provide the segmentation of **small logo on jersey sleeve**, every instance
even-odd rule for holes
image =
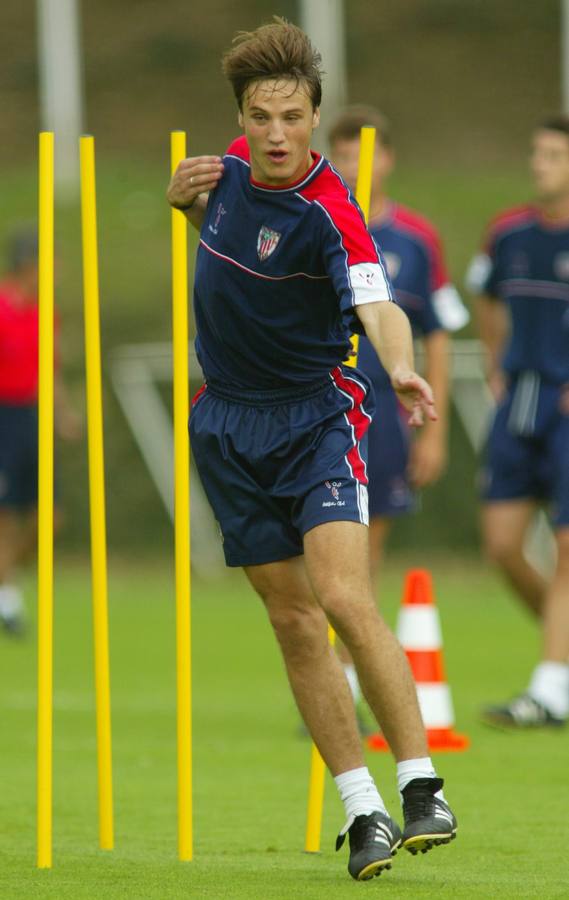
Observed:
[[[281,238],[281,234],[263,225],[259,232],[257,242],[257,249],[259,260],[262,262],[266,260],[275,250]]]

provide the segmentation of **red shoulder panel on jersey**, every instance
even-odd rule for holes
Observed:
[[[334,170],[327,166],[314,180],[299,192],[307,201],[320,203],[340,235],[348,257],[347,261],[349,266],[365,262],[380,263],[376,246],[366,227],[359,209],[351,199],[348,189]]]
[[[245,136],[243,135],[230,142],[231,143],[227,149],[225,155],[233,155],[247,162],[250,162],[250,154],[248,144]]]
[[[431,279],[432,290],[437,290],[444,285],[449,283],[450,279],[444,260],[442,244],[438,231],[428,219],[415,211],[402,205],[396,204],[394,209],[393,218],[394,225],[418,240],[424,245],[430,261]]]
[[[494,216],[487,227],[483,244],[484,249],[487,253],[491,245],[495,240],[511,230],[515,230],[519,227],[532,222],[535,218],[536,213],[534,207],[529,204],[523,204],[503,211]]]

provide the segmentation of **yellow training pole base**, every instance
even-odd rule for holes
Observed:
[[[111,730],[109,646],[106,534],[102,398],[100,336],[100,315],[94,137],[86,135],[80,138],[82,241],[87,401],[92,592],[97,736],[98,796],[99,820],[99,842],[101,849],[112,850],[114,845]]]
[[[193,857],[192,788],[191,677],[190,496],[190,466],[188,425],[189,405],[188,333],[187,244],[187,222],[183,213],[173,209],[171,218],[172,238],[173,363],[174,407],[175,536],[176,624],[177,712],[178,790],[178,852],[180,861],[191,861]],[[171,173],[186,156],[186,136],[184,131],[171,132]]]
[[[316,853],[320,851],[325,775],[325,764],[315,744],[312,742],[308,799],[307,818],[305,844],[305,852]],[[328,634],[330,645],[335,646],[335,633],[331,626],[328,626]]]
[[[53,443],[54,367],[54,134],[44,131],[39,137],[39,387],[38,406],[39,410],[38,529],[38,698],[37,723],[37,867],[50,868],[52,864],[52,811],[53,679]]]

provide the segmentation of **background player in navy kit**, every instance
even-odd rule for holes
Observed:
[[[241,566],[265,604],[281,648],[291,687],[302,715],[336,781],[348,817],[337,846],[349,830],[351,875],[362,880],[382,871],[401,841],[412,851],[450,840],[457,828],[430,761],[411,675],[400,648],[376,610],[369,576],[365,434],[369,420],[369,386],[362,374],[341,365],[349,350],[349,328],[364,328],[380,354],[414,425],[435,414],[429,386],[413,372],[411,334],[405,315],[393,302],[381,259],[347,190],[323,157],[310,151],[311,132],[318,125],[321,93],[319,56],[301,30],[280,20],[239,37],[223,64],[235,92],[245,137],[234,141],[225,157],[193,157],[180,164],[169,186],[168,198],[200,231],[194,299],[198,336],[196,346],[207,384],[193,404],[190,426],[194,457],[223,534],[227,563]],[[327,617],[351,651],[369,704],[380,721],[398,762],[398,781],[404,804],[404,835],[388,814],[364,762],[348,685],[327,639]]]
[[[376,108],[355,104],[338,115],[329,130],[330,159],[354,194],[358,171],[361,128],[367,124],[376,128],[376,137],[369,222],[369,230],[382,251],[398,302],[408,315],[415,337],[422,338],[425,355],[425,375],[437,400],[438,419],[427,423],[413,441],[389,378],[369,340],[363,335],[359,345],[358,366],[372,382],[375,394],[376,410],[368,432],[368,457],[370,534],[370,559],[373,579],[377,585],[385,541],[393,518],[409,511],[413,505],[413,488],[419,489],[435,482],[443,472],[447,462],[448,331],[455,331],[467,323],[469,315],[447,273],[439,236],[430,222],[415,212],[393,201],[387,196],[385,183],[393,169],[395,159],[389,122]],[[340,653],[356,704],[360,699],[360,690],[354,668],[341,647]]]
[[[498,405],[488,442],[484,483],[483,532],[487,549],[521,599],[541,621],[543,632],[542,660],[533,672],[527,691],[507,704],[487,708],[483,715],[491,722],[517,726],[561,725],[569,715],[569,463],[569,118],[555,117],[545,121],[534,133],[531,164],[537,199],[535,203],[504,212],[491,222],[483,253],[474,259],[469,271],[469,286],[479,294],[480,332],[488,352],[488,380]],[[557,564],[552,579],[547,581],[528,563],[523,553],[524,540],[538,507],[550,503],[557,545]]]

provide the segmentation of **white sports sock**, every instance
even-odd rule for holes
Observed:
[[[17,617],[23,613],[24,606],[22,593],[18,587],[10,584],[0,584],[0,617],[6,619],[12,619]]]
[[[430,756],[425,758],[409,759],[397,763],[397,774],[398,786],[402,801],[403,800],[402,791],[410,781],[416,778],[436,778],[437,776]],[[444,800],[444,795],[442,789],[434,795],[438,798]]]
[[[344,805],[348,822],[343,832],[347,831],[356,816],[369,814],[375,811],[386,813],[386,808],[368,768],[364,766],[338,775],[334,779]]]
[[[555,716],[559,718],[565,718],[569,716],[569,666],[564,663],[546,661],[539,664],[534,670],[528,690],[529,695],[541,704]]]
[[[356,670],[354,664],[350,663],[344,663],[343,666],[344,670],[350,689],[353,699],[355,705],[361,700],[362,694]]]

